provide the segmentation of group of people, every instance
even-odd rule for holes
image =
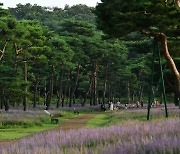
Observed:
[[[105,104],[101,104],[101,109],[102,111],[106,111],[108,108],[111,112],[112,111],[115,109],[119,109],[123,108],[128,109],[128,104],[126,103],[124,104],[124,108],[119,101],[115,104],[112,103],[114,102],[109,102],[108,105],[108,107],[105,106]],[[141,102],[137,101],[135,105],[132,105],[138,108],[141,106],[142,108],[144,106],[144,102],[142,100]]]
[[[108,103],[108,107],[110,110],[111,111],[115,110],[114,109],[114,104],[111,102]],[[101,104],[101,109],[102,111],[106,111],[106,107],[105,104]]]

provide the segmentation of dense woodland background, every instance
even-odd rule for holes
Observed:
[[[16,8],[4,9],[0,8],[0,84],[0,108],[8,111],[10,107],[16,107],[21,104],[26,111],[31,104],[34,108],[38,105],[45,105],[47,109],[54,104],[57,107],[69,105],[70,107],[75,103],[95,105],[102,103],[114,102],[119,101],[123,103],[129,103],[139,101],[148,101],[149,81],[151,70],[152,51],[154,50],[153,42],[153,38],[145,36],[139,32],[135,31],[129,33],[125,36],[117,38],[109,37],[100,30],[97,29],[96,21],[95,8],[88,7],[84,5],[78,5],[70,7],[66,5],[64,9],[58,8],[49,8],[28,4],[24,5],[18,4]],[[165,60],[163,60],[163,67],[165,84],[168,102],[174,102],[175,84],[174,77],[170,69],[167,65]],[[171,34],[168,40],[169,49],[178,69],[180,65],[180,52],[179,35],[177,32],[169,30],[168,34]],[[158,83],[160,78],[158,63],[155,66],[155,83]],[[120,25],[113,25],[112,21],[112,30],[115,34],[114,28],[120,26],[118,33],[125,31]],[[157,93],[156,99],[160,101],[162,96],[161,86]],[[164,11],[167,6],[163,6]]]

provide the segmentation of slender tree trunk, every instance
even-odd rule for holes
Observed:
[[[25,94],[23,97],[23,101],[24,111],[27,111],[27,95],[28,87],[29,86],[25,85],[25,90],[24,88]],[[26,85],[27,83],[28,80],[27,79],[28,74],[27,73],[27,62],[25,59],[24,64],[24,80]]]
[[[94,76],[92,79],[90,93],[90,106],[94,105],[93,104],[93,100],[94,92]]]
[[[49,109],[51,102],[53,94],[53,90],[54,76],[54,66],[52,66],[51,72],[49,80],[49,91],[47,97],[46,106],[46,110],[50,110]]]
[[[22,49],[23,48],[18,48],[17,44],[15,43],[14,42],[15,52],[14,63],[14,67],[17,73],[18,58],[18,55],[21,53]]]
[[[62,107],[64,107],[64,102],[67,95],[67,89],[68,83],[70,72],[70,70],[67,75],[67,77],[65,85],[64,92],[62,100]]]
[[[57,98],[58,98],[56,107],[59,108],[62,96],[62,85],[63,73],[62,73],[59,83],[59,89],[57,91]]]
[[[70,103],[70,99],[72,90],[71,91],[72,87],[69,86],[68,88],[68,92],[67,103],[66,103],[67,105],[69,101]],[[73,98],[72,97],[72,99],[73,99]],[[71,105],[72,105],[72,104],[71,103]],[[70,105],[70,107],[71,107],[71,106]]]
[[[83,103],[82,104],[83,107],[86,103],[88,94],[89,92],[90,94],[92,83],[92,75],[89,80],[89,85],[87,89],[86,90],[86,91]]]
[[[108,65],[106,66],[105,77],[104,84],[103,97],[103,104],[105,104],[106,93],[107,85],[107,75],[108,69]]]
[[[4,99],[5,111],[9,111],[9,99],[7,99],[4,95]]]
[[[130,93],[129,82],[127,82],[126,85],[126,89],[127,99],[127,103],[130,104]]]
[[[94,71],[93,76],[94,78],[93,83],[94,81],[93,86],[93,94],[94,92],[93,97],[93,105],[97,105],[98,103],[98,96],[97,85],[97,81],[98,67],[97,61],[94,61]]]
[[[72,89],[71,95],[70,96],[69,107],[73,106],[72,105],[73,95],[74,97],[77,86],[79,77],[80,68],[80,64],[78,64],[77,69],[76,78],[74,86]]]
[[[138,97],[139,102],[142,102],[143,92],[143,85],[140,85],[139,88],[139,99]]]
[[[47,95],[47,90],[46,85],[47,87],[46,83],[46,79],[45,78],[44,85],[45,83],[44,90],[44,105],[46,105]]]
[[[40,99],[41,95],[40,97],[41,93],[39,88],[38,87],[37,96],[37,102],[39,106],[40,104]],[[39,83],[38,82],[38,84],[39,84]]]
[[[132,103],[135,103],[135,92],[133,90],[132,95]]]
[[[5,111],[7,111],[9,110],[9,101],[5,95],[4,89],[3,91],[2,89],[3,95],[2,100],[3,104],[2,102],[3,105],[4,103]]]
[[[3,103],[3,98],[1,96],[0,101],[0,109],[3,109],[4,101]]]
[[[34,97],[33,101],[34,99],[33,104],[33,108],[36,108],[37,101],[37,97],[38,85],[38,77],[36,75],[35,79],[34,92]]]
[[[111,102],[111,84],[109,82],[108,87],[108,103]]]

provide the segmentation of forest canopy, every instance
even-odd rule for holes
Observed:
[[[179,13],[173,3],[168,1],[167,6],[161,5],[162,1],[152,1],[149,6],[149,1],[142,0],[137,3],[130,1],[103,0],[96,8],[89,7],[85,5],[65,6],[65,8],[51,8],[28,4],[23,5],[19,4],[14,8],[4,9],[0,8],[0,34],[1,38],[0,43],[0,107],[8,111],[10,107],[14,106],[22,105],[25,112],[31,104],[34,108],[38,105],[45,105],[47,110],[52,105],[56,105],[57,108],[61,106],[63,107],[67,105],[71,107],[75,103],[95,105],[102,103],[104,104],[110,101],[114,102],[119,101],[128,103],[137,101],[147,101],[148,95],[149,78],[151,67],[151,58],[153,47],[153,39],[145,37],[143,34],[139,33],[142,29],[149,30],[156,32],[160,30],[168,35],[169,47],[176,65],[179,66],[180,61],[178,52],[180,48],[178,43],[179,39]],[[175,83],[173,74],[170,72],[170,68],[166,67],[164,71],[165,85],[168,97],[168,101],[172,103],[175,91],[174,88]],[[157,96],[157,99],[162,100],[160,91]],[[154,79],[159,80],[158,72]],[[155,7],[151,4],[157,2]],[[162,18],[157,15],[162,13]],[[163,66],[167,63],[163,61]]]

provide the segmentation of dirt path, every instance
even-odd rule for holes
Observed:
[[[62,130],[78,129],[83,128],[87,125],[88,121],[92,119],[96,116],[100,114],[95,114],[91,113],[93,114],[81,114],[77,116],[70,119],[69,119],[62,124],[58,126],[60,127],[58,127],[51,130],[63,129]],[[20,139],[12,140],[0,140],[0,146],[6,144],[10,143],[15,142],[21,139],[20,137]],[[30,136],[25,136],[27,137],[23,137],[23,138],[27,138]],[[48,131],[47,129],[46,131]],[[50,129],[49,131],[51,131]]]
[[[81,114],[83,115],[78,115],[78,116],[66,121],[61,125],[60,124],[60,129],[65,130],[74,129],[78,129],[82,128],[86,126],[89,120],[93,119],[94,117],[98,115],[99,114]]]

